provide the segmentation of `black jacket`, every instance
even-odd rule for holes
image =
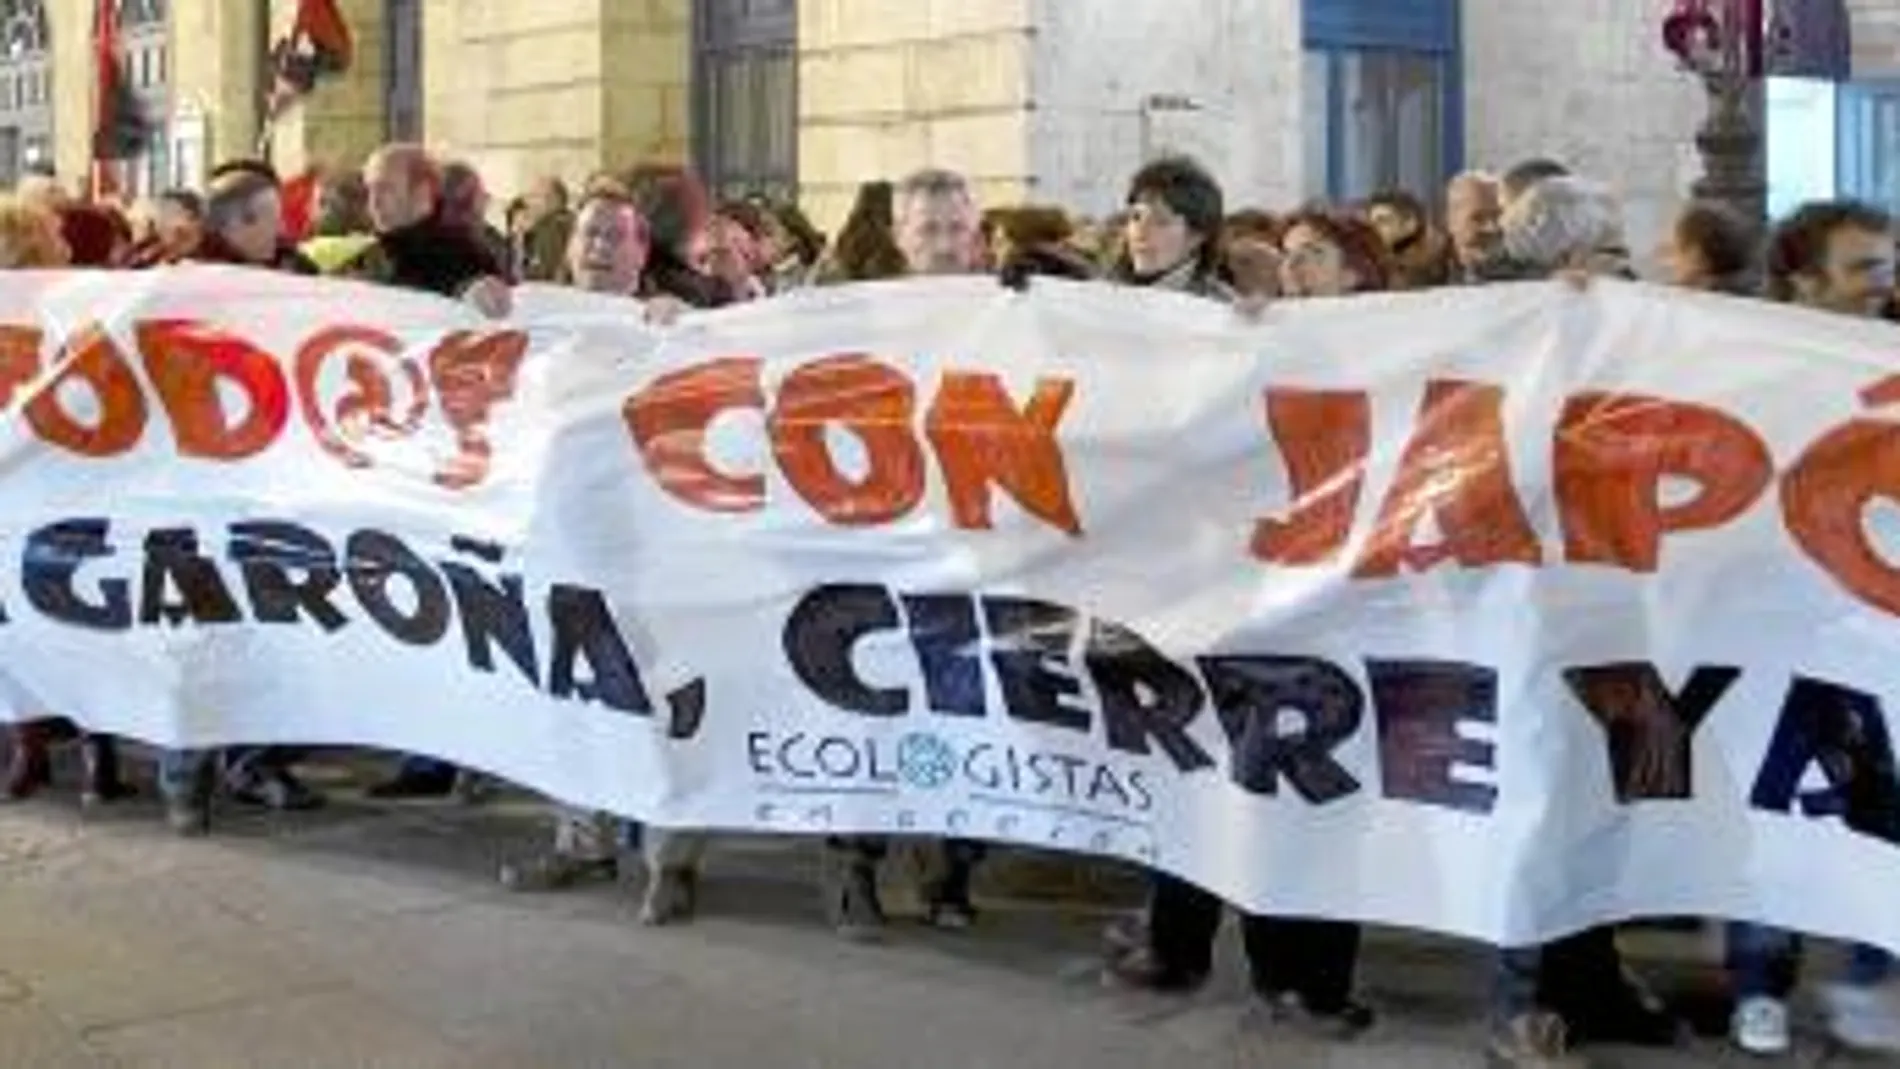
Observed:
[[[662,296],[673,298],[694,309],[711,309],[733,303],[735,296],[718,280],[695,269],[670,251],[655,246],[651,253],[640,283],[639,296],[646,298]]]
[[[459,297],[473,282],[485,277],[506,277],[506,272],[480,237],[467,228],[447,224],[436,216],[415,224],[379,235],[378,239],[385,263],[377,281],[397,287],[428,292],[451,298]]]

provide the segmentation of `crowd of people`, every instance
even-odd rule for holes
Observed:
[[[202,190],[177,190],[132,206],[80,201],[50,176],[33,176],[0,201],[0,268],[143,268],[194,262],[359,279],[469,302],[494,318],[509,315],[512,285],[533,280],[637,299],[657,318],[769,297],[803,287],[910,276],[993,273],[1011,287],[1041,276],[1191,293],[1255,316],[1270,302],[1522,280],[1637,276],[1614,195],[1551,160],[1531,160],[1500,175],[1463,173],[1437,197],[1391,190],[1354,205],[1310,205],[1288,213],[1231,209],[1218,182],[1190,158],[1157,159],[1134,173],[1120,213],[1097,221],[1038,204],[981,212],[965,179],[942,168],[864,185],[835,239],[826,240],[794,205],[759,196],[714,204],[688,170],[662,165],[591,177],[575,193],[551,176],[505,207],[495,228],[479,174],[410,144],[376,151],[361,169],[323,175],[310,206],[287,204],[286,185],[267,162],[238,159],[215,169]],[[1805,205],[1762,238],[1750,222],[1706,204],[1684,208],[1658,251],[1659,282],[1864,316],[1895,316],[1893,220],[1866,204],[1828,202]],[[1612,927],[1597,928],[1545,945],[1497,952],[1486,1054],[1496,1066],[1574,1066],[1572,1047],[1590,1043],[1674,1045],[1683,1033],[1677,1018],[1624,966]],[[692,917],[705,835],[647,828],[603,814],[558,806],[546,851],[501,865],[500,880],[521,891],[568,888],[644,862],[643,920],[659,925]],[[1360,926],[1322,919],[1246,915],[1240,924],[1254,988],[1278,1021],[1348,1039],[1375,1023],[1355,984]],[[1191,992],[1207,981],[1225,903],[1193,884],[1156,872],[1146,909],[1109,929],[1103,977],[1117,986],[1165,994]],[[306,810],[325,801],[294,772],[304,754],[282,747],[231,747],[218,752],[162,752],[156,777],[170,828],[191,836],[210,830],[214,800],[280,810]],[[1734,1044],[1753,1055],[1790,1049],[1788,1003],[1803,952],[1795,934],[1735,923],[1726,930]],[[1855,1048],[1900,1052],[1900,1005],[1891,992],[1892,958],[1872,947],[1855,947],[1844,974],[1818,989],[1833,1037]],[[75,738],[83,754],[83,801],[103,805],[132,793],[113,740],[41,720],[13,726],[4,795],[22,800],[51,785],[50,747]],[[827,842],[826,913],[843,936],[867,939],[885,926],[878,879],[887,841],[856,836]],[[982,843],[945,841],[924,897],[931,924],[961,930],[978,920],[970,890]],[[470,795],[480,779],[433,758],[409,756],[367,793],[391,801]],[[1900,820],[1893,769],[1876,770],[1881,787],[1855,794],[1881,810],[1861,820]]]

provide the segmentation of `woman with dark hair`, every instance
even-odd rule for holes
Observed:
[[[795,202],[788,200],[774,201],[756,196],[753,200],[765,214],[767,251],[771,257],[771,267],[766,279],[774,293],[786,292],[805,283],[824,254],[826,239]]]
[[[1174,290],[1221,300],[1231,300],[1235,293],[1221,280],[1219,239],[1224,221],[1224,198],[1220,186],[1195,160],[1175,156],[1148,164],[1134,175],[1125,199],[1124,246],[1110,272],[1111,279],[1130,285]]]
[[[1354,217],[1309,209],[1288,220],[1281,241],[1282,264],[1281,291],[1288,297],[1329,297],[1392,289],[1395,270],[1389,251],[1372,224]]]
[[[1279,295],[1281,263],[1279,249],[1283,228],[1282,221],[1270,213],[1255,208],[1232,213],[1224,223],[1221,240],[1221,267],[1223,279],[1241,296],[1257,299],[1269,299]]]
[[[1672,285],[1748,297],[1754,294],[1753,278],[1760,263],[1760,242],[1748,222],[1729,209],[1712,204],[1698,203],[1687,206],[1677,217],[1658,255]]]
[[[1194,161],[1178,158],[1153,162],[1136,174],[1129,189],[1128,249],[1115,275],[1125,283],[1231,300],[1234,294],[1218,278],[1224,210],[1221,186]],[[1356,924],[1244,914],[1241,925],[1254,991],[1276,1018],[1303,1024],[1323,1034],[1345,1039],[1371,1026],[1374,1013],[1353,996],[1361,929]],[[1107,980],[1152,993],[1187,993],[1202,987],[1212,970],[1214,943],[1226,905],[1218,896],[1172,874],[1151,872],[1151,895],[1145,923],[1113,930]]]
[[[1372,227],[1390,255],[1392,267],[1392,289],[1420,289],[1446,285],[1451,277],[1451,253],[1449,239],[1433,226],[1424,203],[1416,196],[1405,190],[1393,189],[1378,193],[1368,200],[1363,217]]]
[[[732,303],[736,296],[728,287],[696,266],[695,248],[703,237],[711,213],[705,188],[691,172],[678,166],[648,165],[633,169],[625,183],[639,213],[649,222],[650,250],[638,295],[644,298],[668,298],[692,309],[711,309]]]
[[[815,282],[833,284],[901,277],[908,272],[907,262],[895,239],[894,186],[888,180],[861,183],[852,208],[829,252],[817,267]]]

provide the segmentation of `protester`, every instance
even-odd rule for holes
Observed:
[[[861,184],[853,205],[831,248],[815,269],[815,282],[826,284],[894,278],[904,275],[908,266],[894,236],[894,189],[889,182],[876,181]]]
[[[626,184],[641,215],[647,220],[651,237],[649,254],[640,285],[640,296],[650,299],[663,298],[689,309],[713,309],[732,303],[739,296],[720,280],[704,272],[696,263],[710,217],[706,191],[696,176],[684,168],[669,166],[647,166],[630,173]]]
[[[236,802],[282,811],[308,810],[324,805],[325,796],[304,784],[291,770],[299,753],[285,747],[232,747],[222,751],[170,749],[161,753],[157,775],[169,826],[180,835],[199,835],[208,832],[221,759],[223,787]],[[203,226],[196,246],[181,258],[186,262],[227,265],[300,274],[316,273],[283,240],[278,183],[265,168],[235,165],[222,169],[210,183],[203,204]]]
[[[1419,198],[1404,190],[1387,190],[1376,194],[1368,201],[1365,216],[1389,251],[1394,267],[1392,288],[1405,290],[1429,288],[1444,285],[1450,280],[1453,257],[1446,237],[1434,228],[1424,204]]]
[[[1884,314],[1895,284],[1895,255],[1891,217],[1882,210],[1858,202],[1836,201],[1805,204],[1775,229],[1767,250],[1767,294],[1773,300],[1849,316],[1876,317]],[[1782,1055],[1792,1047],[1787,1001],[1800,973],[1804,942],[1796,934],[1760,925],[1734,923],[1727,928],[1727,962],[1737,1001],[1730,1035],[1739,1049],[1754,1055]],[[1863,1052],[1900,1053],[1900,992],[1894,958],[1877,947],[1852,946],[1842,976],[1818,989],[1830,1035],[1843,1046]],[[1844,772],[1844,821],[1850,829],[1900,842],[1900,774],[1880,749],[1865,747],[1828,758]]]
[[[753,300],[771,295],[769,290],[757,273],[768,265],[762,262],[757,239],[744,218],[757,218],[741,203],[723,205],[710,218],[706,233],[704,270],[716,280],[735,301]]]
[[[1219,185],[1195,160],[1169,157],[1149,164],[1133,176],[1127,194],[1126,255],[1113,274],[1122,284],[1180,292],[1230,302],[1237,295],[1219,279],[1225,196]],[[1254,992],[1272,1012],[1334,1036],[1349,1037],[1373,1025],[1374,1012],[1352,996],[1360,932],[1356,924],[1248,915],[1241,919]],[[1105,979],[1114,984],[1164,994],[1199,990],[1212,971],[1214,941],[1226,906],[1219,897],[1183,879],[1158,870],[1150,873],[1150,895],[1145,922],[1113,929]]]
[[[1606,190],[1579,179],[1560,175],[1539,181],[1527,188],[1507,209],[1502,220],[1502,254],[1514,274],[1524,277],[1545,277],[1562,272],[1576,272],[1586,275],[1635,279],[1618,206]]]
[[[1746,296],[1754,293],[1753,279],[1759,267],[1758,242],[1752,228],[1731,210],[1709,204],[1691,204],[1678,214],[1657,255],[1668,281],[1680,287]]]
[[[1499,181],[1500,209],[1507,211],[1521,198],[1537,185],[1549,179],[1573,177],[1572,172],[1564,164],[1548,158],[1534,158],[1519,163],[1507,170]]]
[[[569,208],[570,195],[567,186],[555,177],[544,177],[535,182],[522,202],[524,210],[519,238],[514,243],[519,262],[518,277],[526,281],[545,282],[559,281],[578,217]]]
[[[465,300],[485,314],[498,318],[507,315],[511,304],[503,267],[474,232],[445,215],[443,199],[443,168],[420,145],[396,144],[383,147],[371,156],[362,173],[368,194],[368,212],[386,263],[385,273],[376,280],[385,284]],[[452,785],[444,784],[440,793],[447,793]]]
[[[1246,209],[1230,215],[1224,223],[1220,242],[1221,274],[1224,281],[1242,298],[1269,299],[1280,295],[1281,257],[1279,248],[1283,234],[1282,222],[1270,213],[1256,209]]]
[[[1396,273],[1388,248],[1370,224],[1358,218],[1319,211],[1305,211],[1287,220],[1282,240],[1282,274],[1280,292],[1287,297],[1335,297],[1390,289]]]
[[[34,200],[0,194],[0,270],[50,269],[68,266],[71,254],[62,235],[58,215]]]
[[[773,294],[784,293],[798,288],[808,282],[825,249],[825,238],[792,200],[776,201],[759,195],[748,200],[761,213],[764,229],[761,244],[761,254],[767,265],[761,276]]]
[[[382,253],[368,209],[368,192],[360,173],[346,171],[333,171],[324,175],[317,188],[315,213],[309,238],[302,243],[300,250],[323,275],[374,280],[387,274],[389,267]]]
[[[132,266],[144,268],[181,260],[197,247],[203,233],[203,201],[197,192],[182,188],[168,190],[157,198],[154,205],[153,232],[149,241],[135,246],[132,256]]]
[[[1497,262],[1502,235],[1501,228],[1502,212],[1498,183],[1493,177],[1475,172],[1468,172],[1453,179],[1447,188],[1447,224],[1452,254],[1448,280],[1456,284],[1468,284],[1485,281]]]
[[[73,201],[61,205],[56,211],[65,243],[69,251],[71,265],[76,267],[117,268],[129,266],[132,258],[132,237],[130,228],[123,216],[114,207]]]
[[[1680,1041],[1682,1025],[1624,966],[1613,927],[1601,926],[1543,946],[1501,948],[1493,970],[1489,1056],[1499,1068],[1569,1066],[1572,1047],[1597,1044],[1668,1047]],[[1598,185],[1559,174],[1530,183],[1503,215],[1495,258],[1480,273],[1492,279],[1548,279],[1565,277],[1580,285],[1597,276],[1630,277],[1620,205]]]
[[[859,252],[882,258],[873,228],[883,219],[886,204],[889,209],[889,239],[901,261],[900,270],[907,277],[959,276],[983,271],[976,254],[979,217],[967,180],[960,174],[940,169],[923,169],[884,189],[861,190],[860,207],[867,208],[841,231],[840,244],[847,255],[835,261],[844,272],[834,277],[839,282],[854,281],[853,271],[889,266],[857,263]],[[890,849],[888,839],[879,836],[837,836],[826,839],[825,903],[828,918],[841,938],[862,942],[880,937],[887,923],[876,873]],[[925,921],[944,930],[964,930],[977,919],[970,889],[974,872],[987,852],[983,843],[953,838],[942,843],[938,870],[924,890]],[[844,246],[847,233],[864,244]]]
[[[480,175],[471,165],[461,161],[451,161],[442,166],[441,218],[448,225],[466,230],[475,237],[495,264],[501,277],[511,280],[516,278],[511,269],[514,256],[507,236],[487,221],[489,197]]]
[[[369,218],[377,234],[379,270],[374,282],[461,299],[492,319],[506,316],[512,308],[511,291],[502,267],[477,231],[446,212],[443,167],[422,147],[410,144],[393,144],[382,147],[368,159],[363,172]],[[369,788],[372,798],[398,801],[449,797],[455,791],[459,771],[454,765],[425,756],[410,756],[400,765],[394,777]]]
[[[72,219],[99,218],[98,226],[109,234],[112,225],[103,219],[106,209],[70,204],[56,211],[45,207],[45,201],[0,196],[0,270],[56,269],[76,265],[65,232],[74,229]],[[66,721],[40,719],[18,721],[6,727],[11,749],[0,792],[8,800],[27,799],[52,783],[51,744],[74,733]],[[106,735],[82,735],[83,778],[81,792],[82,803],[88,806],[117,799],[133,793],[121,778],[116,742]],[[103,258],[90,258],[76,266],[107,266]],[[103,248],[108,257],[111,250],[108,238]]]

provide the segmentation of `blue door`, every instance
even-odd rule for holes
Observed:
[[[1900,82],[1852,82],[1839,85],[1836,101],[1836,180],[1838,195],[1871,203],[1900,214]]]
[[[1388,188],[1403,188],[1432,203],[1448,178],[1463,166],[1462,65],[1458,0],[1305,0],[1303,28],[1308,104],[1308,194],[1349,202]]]

